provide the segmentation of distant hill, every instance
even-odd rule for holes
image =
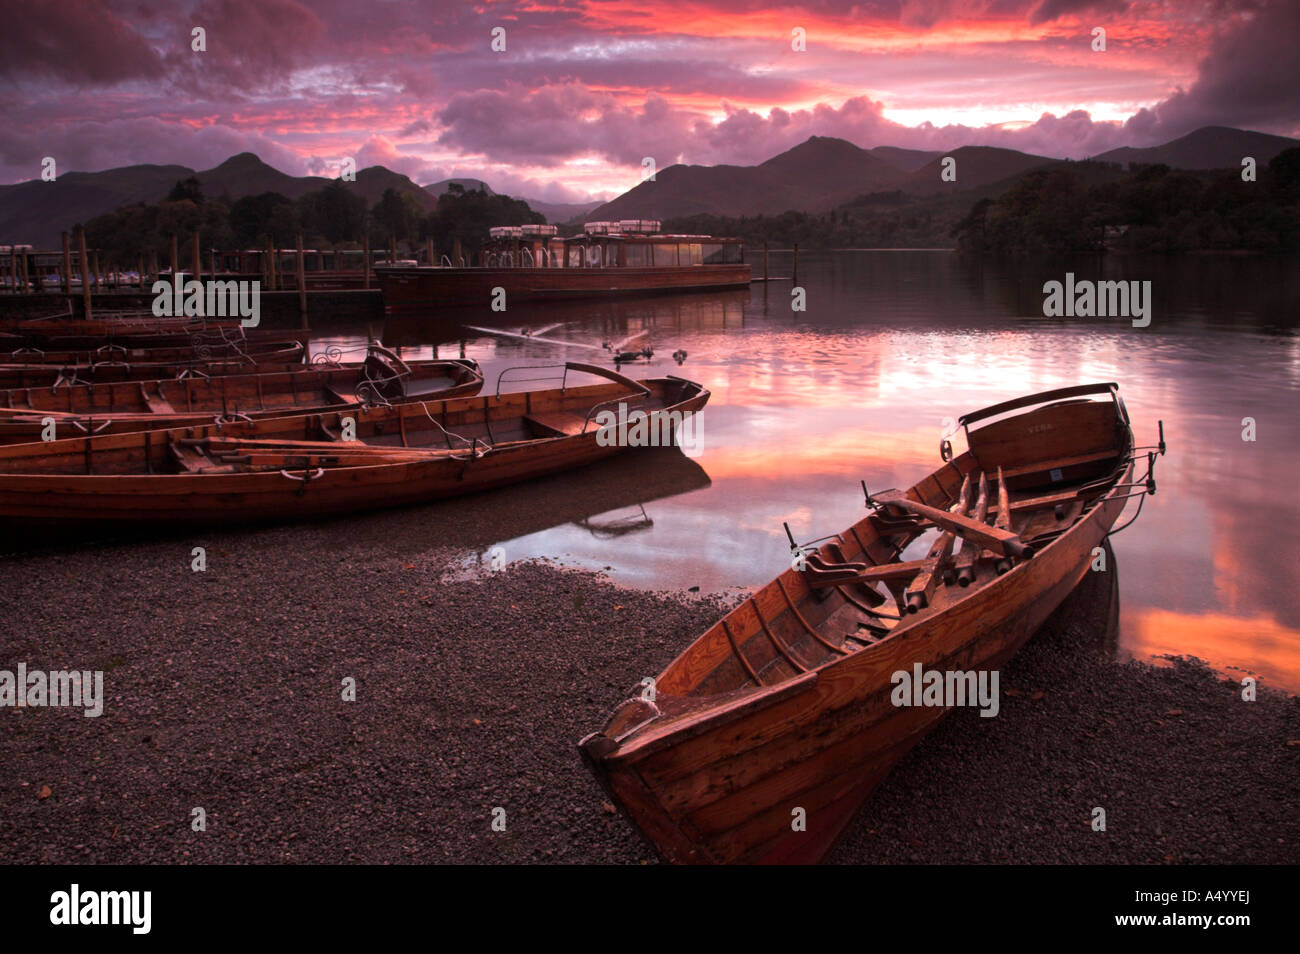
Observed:
[[[0,187],[0,243],[23,242],[50,249],[60,247],[60,232],[126,205],[138,203],[156,203],[165,199],[177,181],[193,176],[199,180],[204,197],[233,199],[276,191],[292,199],[322,188],[333,180],[317,176],[294,177],[273,168],[251,153],[241,153],[208,170],[200,172],[180,165],[135,165],[91,173],[71,172],[59,175],[53,183],[37,180]],[[432,209],[437,200],[405,176],[378,165],[359,170],[351,187],[366,199],[368,206],[377,203],[387,188],[413,195],[423,208]]]
[[[435,197],[447,193],[452,185],[459,185],[467,191],[481,190],[490,195],[496,193],[482,180],[470,178],[452,178],[425,185],[421,188]]]
[[[901,188],[912,195],[925,195],[966,191],[1018,176],[1036,167],[1059,160],[1029,154],[1009,149],[980,146],[964,146],[936,156],[911,174]],[[943,181],[941,174],[947,157],[955,161],[955,181]]]
[[[1252,156],[1261,168],[1280,152],[1300,145],[1300,140],[1251,131],[1224,127],[1205,127],[1159,146],[1144,148],[1120,147],[1093,158],[1098,161],[1119,163],[1126,166],[1130,163],[1153,164],[1162,163],[1174,168],[1194,170],[1230,168],[1239,168],[1243,157]]]
[[[869,150],[872,154],[898,168],[908,172],[913,172],[925,165],[933,159],[945,155],[940,151],[915,150],[889,146],[878,146]]]
[[[599,200],[582,203],[556,203],[520,196],[511,196],[526,202],[535,211],[542,213],[550,224],[565,223],[582,217],[601,204]],[[444,194],[452,184],[457,184],[468,190],[480,189],[490,195],[496,194],[484,180],[469,178],[452,178],[425,185],[424,190],[435,197]]]
[[[646,181],[589,213],[593,219],[653,218],[665,219],[694,214],[736,215],[776,214],[789,209],[823,212],[856,195],[896,187],[906,176],[906,171],[844,140],[826,137],[813,137],[757,166],[716,166],[674,165],[659,171],[653,181]]]

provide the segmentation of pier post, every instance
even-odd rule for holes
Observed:
[[[143,290],[145,282],[144,257],[141,252],[137,258],[137,287],[141,290]]]
[[[768,269],[769,263],[768,243],[765,242],[763,246],[763,276],[765,285],[768,281],[769,273]]]
[[[269,292],[277,290],[277,273],[276,246],[273,238],[269,238],[267,248],[267,284]]]
[[[63,259],[62,260],[62,285],[65,296],[71,294],[71,256],[69,235],[67,231],[63,231],[61,235]]]
[[[397,243],[395,235],[390,236],[389,245],[389,257],[388,264],[390,267],[396,265],[397,255]]]
[[[201,281],[201,256],[199,230],[195,230],[192,236],[192,257],[193,277],[195,281]]]
[[[94,274],[96,290],[102,292],[104,287],[99,252],[97,249],[92,252],[93,257],[92,268]]]
[[[371,250],[368,235],[364,239],[364,249],[363,253],[364,261],[364,283],[363,287],[368,290],[371,286]]]
[[[302,233],[297,234],[297,274],[301,325],[304,329],[308,327],[307,308],[307,299],[305,283],[305,271]]]
[[[89,320],[92,316],[92,303],[90,285],[89,265],[85,239],[84,229],[78,225],[77,232],[79,259],[82,281],[83,309],[83,318]]]
[[[797,242],[793,244],[793,259],[792,282],[792,286],[798,286],[798,273],[799,251],[798,243]]]
[[[462,248],[461,241],[458,237],[453,239],[453,267],[462,267]]]
[[[170,237],[170,248],[171,258],[170,263],[171,267],[172,279],[173,283],[179,270],[179,257],[178,238],[175,232],[169,233]]]
[[[431,267],[436,264],[434,256],[434,246],[432,238],[430,237],[426,239],[426,250],[428,263]]]

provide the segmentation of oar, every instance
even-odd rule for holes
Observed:
[[[929,605],[935,589],[945,566],[950,559],[956,536],[956,532],[949,528],[939,536],[932,546],[923,564],[923,569],[917,573],[905,591],[905,603],[907,612],[914,614]],[[953,514],[964,517],[970,502],[971,479],[969,473],[963,480],[956,509]]]
[[[963,538],[961,548],[956,561],[956,579],[960,586],[967,587],[974,581],[974,565],[982,548],[975,542],[967,538]],[[984,523],[987,517],[989,498],[989,487],[986,473],[981,471],[979,476],[978,493],[973,519],[979,523]]]
[[[1013,556],[1024,559],[1032,558],[1033,549],[1022,542],[1016,534],[1003,528],[981,524],[967,517],[951,513],[913,500],[898,491],[888,491],[872,499],[873,504],[892,507],[927,518],[935,524],[964,538],[970,538],[1002,556]]]

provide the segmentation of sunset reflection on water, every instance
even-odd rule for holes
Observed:
[[[982,406],[1036,391],[1086,382],[1118,381],[1140,444],[1155,443],[1157,420],[1163,420],[1170,453],[1157,464],[1158,489],[1132,527],[1113,537],[1121,591],[1119,652],[1142,658],[1195,654],[1230,675],[1257,674],[1272,686],[1300,691],[1300,597],[1294,584],[1300,553],[1300,500],[1277,489],[1294,486],[1300,431],[1295,419],[1300,349],[1285,303],[1297,299],[1295,265],[1267,260],[1155,263],[1118,259],[1073,266],[1080,274],[1153,280],[1157,308],[1151,328],[1136,330],[1123,321],[1043,320],[1037,288],[1052,271],[975,269],[942,252],[851,252],[802,256],[799,281],[807,290],[807,313],[790,312],[790,283],[721,293],[513,308],[505,315],[470,311],[392,327],[356,328],[326,340],[349,347],[380,333],[409,357],[466,355],[482,363],[490,394],[503,367],[571,361],[606,362],[599,345],[649,332],[654,361],[622,367],[635,378],[675,374],[703,382],[713,394],[703,419],[703,454],[695,458],[709,485],[645,505],[653,524],[614,538],[570,522],[500,541],[511,561],[540,555],[608,570],[620,584],[657,589],[700,587],[705,591],[759,587],[789,562],[783,520],[801,540],[837,532],[863,514],[862,481],[872,490],[908,486],[938,465],[938,442],[949,420]],[[466,331],[465,324],[517,330],[555,325],[544,336],[572,342],[568,346]],[[1255,419],[1258,440],[1242,441],[1242,419]],[[789,256],[773,255],[774,274],[789,274]],[[635,499],[636,471],[621,476]],[[637,513],[636,507],[604,515],[606,521]],[[670,355],[679,348],[689,355],[680,368]]]

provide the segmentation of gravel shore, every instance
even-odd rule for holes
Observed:
[[[30,552],[0,560],[0,668],[104,669],[106,701],[98,719],[71,709],[0,709],[0,862],[13,863],[645,862],[655,858],[586,772],[575,747],[644,676],[656,673],[725,609],[724,598],[631,591],[592,573],[538,563],[510,564],[500,573],[465,573],[483,547],[510,534],[492,521],[504,498],[488,495],[458,503],[303,526],[178,535]],[[1093,574],[1002,674],[1002,713],[988,720],[969,709],[952,714],[892,772],[828,859],[836,863],[929,862],[1295,863],[1300,857],[1300,746],[1300,704],[1276,692],[1244,704],[1238,686],[1191,662],[1165,667],[1112,663],[1105,632],[1114,594],[1106,574]],[[191,571],[191,547],[207,547],[207,571]],[[1092,831],[1092,809],[1106,809],[1107,831]],[[207,831],[191,830],[194,808],[206,812]],[[505,809],[505,832],[492,830],[493,809]],[[356,702],[343,701],[346,678],[356,681]]]

